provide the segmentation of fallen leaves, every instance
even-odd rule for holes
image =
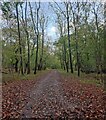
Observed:
[[[44,77],[40,78],[37,84],[35,80],[17,81],[14,82],[6,85],[3,85],[3,89],[2,114],[2,118],[6,119],[9,118],[20,118],[27,117],[28,115],[34,118],[49,118],[47,119],[56,118],[74,119],[89,120],[102,120],[104,119],[105,111],[104,105],[105,101],[104,92],[102,88],[91,85],[84,84],[74,79],[72,79],[68,77],[63,77],[57,72],[53,71]]]
[[[89,120],[87,119],[94,120],[103,120],[105,115],[105,106],[104,102],[106,99],[103,99],[104,93],[103,89],[94,85],[85,84],[81,83],[77,80],[69,78],[70,77],[65,77],[65,78],[63,76],[63,85],[65,92],[66,90],[66,95],[69,99],[73,98],[73,101],[77,103],[78,103],[76,108],[75,109],[76,114],[77,112],[77,116],[79,119],[82,115],[84,117],[81,119],[87,120],[85,119]],[[66,80],[64,82],[64,78],[65,79],[67,79],[67,83]]]

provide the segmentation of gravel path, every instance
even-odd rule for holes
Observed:
[[[25,107],[24,107],[22,111],[21,118],[44,118],[48,117],[57,118],[58,116],[65,117],[67,116],[65,111],[70,111],[70,118],[74,117],[74,112],[73,114],[74,109],[76,106],[77,105],[70,100],[69,101],[65,95],[65,92],[62,87],[62,83],[60,81],[61,78],[59,73],[58,72],[54,70],[55,71],[51,71],[43,80],[38,81],[38,82],[32,89],[30,93],[28,93],[29,98],[30,98],[27,103]]]

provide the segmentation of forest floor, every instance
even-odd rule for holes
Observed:
[[[105,100],[106,98],[102,87],[93,85],[94,84],[85,84],[74,78],[69,76],[66,76],[56,70],[51,70],[41,76],[37,77],[36,80],[25,80],[12,82],[8,84],[3,84],[2,91],[3,98],[2,105],[2,114],[3,114],[2,118],[6,119],[7,118],[41,118],[56,119],[56,120],[60,118],[72,120],[78,120],[76,119],[83,120],[103,120],[105,116]]]

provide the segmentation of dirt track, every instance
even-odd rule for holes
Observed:
[[[69,111],[70,110],[72,112],[76,106],[76,104],[71,101],[66,98],[68,97],[66,97],[64,92],[65,92],[62,87],[62,83],[60,81],[61,78],[59,73],[56,71],[51,71],[52,72],[47,75],[47,77],[46,75],[44,79],[39,81],[33,88],[29,94],[28,92],[28,96],[30,96],[30,99],[24,108],[22,113],[22,117],[27,118],[33,118],[31,117],[38,118],[51,117],[56,118],[54,117],[63,116],[64,118],[65,112],[65,111]],[[71,112],[70,117],[73,117],[74,114],[73,115]]]
[[[77,120],[103,120],[105,114],[104,105],[103,92],[102,88],[99,88],[93,85],[85,84],[80,83],[79,81],[74,78],[70,76],[68,77],[63,75],[63,76],[56,70],[51,70],[38,78],[35,80],[31,80],[15,81],[6,85],[3,85],[3,100],[2,109],[3,117],[1,117],[5,119],[12,118],[35,118],[52,119],[52,118],[56,120],[60,119]]]

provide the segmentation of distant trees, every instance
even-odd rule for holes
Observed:
[[[57,46],[58,48],[59,43],[61,47],[62,45],[61,51],[62,49],[62,52],[60,58],[61,67],[63,67],[65,71],[66,70],[68,73],[69,71],[69,66],[68,68],[69,60],[67,60],[67,54],[66,47],[67,49],[66,44],[67,42],[65,38],[64,40],[64,36],[66,32],[65,24],[64,19],[64,14],[59,14],[61,13],[57,12],[54,10],[57,16],[57,20],[56,21],[57,27],[59,31],[60,37],[60,41]],[[62,55],[62,59],[61,57]],[[55,45],[56,45],[56,44],[55,43]]]
[[[81,72],[87,73],[96,72],[98,78],[102,78],[102,74],[105,70],[104,60],[104,38],[105,32],[103,20],[104,19],[103,10],[104,8],[102,3],[93,2],[92,4],[89,2],[60,2],[62,3],[55,2],[49,4],[53,10],[56,16],[54,17],[55,21],[58,31],[59,36],[58,40],[54,42],[54,44],[50,41],[50,37],[47,36],[45,32],[48,24],[48,18],[43,10],[42,3],[38,2],[33,2],[33,4],[30,2],[19,2],[15,3],[5,2],[1,4],[3,20],[5,23],[2,28],[3,34],[2,46],[3,50],[3,64],[4,68],[11,68],[18,72],[30,74],[32,69],[36,75],[37,70],[41,70],[47,67],[58,68],[62,68],[68,72],[71,70],[71,74],[76,70],[79,77]],[[53,55],[54,57],[56,59],[53,59]]]
[[[47,19],[43,10],[40,9],[40,1],[39,3],[35,2],[33,7],[32,3],[28,2],[19,2],[15,3],[5,2],[1,4],[3,19],[3,20],[7,22],[7,24],[3,24],[3,39],[2,43],[3,47],[3,68],[14,69],[15,71],[20,73],[23,74],[25,73],[30,74],[30,73],[32,69],[34,70],[34,74],[36,74],[36,71],[40,69],[45,69],[46,67],[46,60],[45,55],[48,54],[49,54],[49,48],[47,52],[47,46],[49,45],[44,44],[45,33],[45,29],[47,25]]]
[[[97,74],[101,73],[102,74],[103,66],[103,26],[102,16],[103,18],[103,5],[104,4],[95,2],[92,4],[88,2],[83,2],[85,3],[79,2],[68,2],[60,3],[60,4],[55,2],[54,4],[51,4],[52,8],[56,14],[57,15],[57,23],[59,24],[58,20],[60,22],[62,18],[62,21],[66,26],[63,26],[62,28],[67,30],[68,32],[68,34],[64,33],[61,39],[61,35],[58,41],[60,43],[62,43],[63,38],[68,45],[69,46],[65,45],[66,50],[66,52],[68,47],[70,50],[70,52],[68,54],[67,61],[66,59],[67,62],[69,57],[70,59],[72,55],[72,60],[69,62],[73,61],[72,62],[73,69],[78,71],[78,76],[80,76],[80,71],[88,73],[95,72],[97,72]],[[61,48],[62,54],[64,54],[64,50],[62,49]],[[67,42],[66,36],[68,37],[68,41]],[[65,17],[58,17],[63,15]],[[62,48],[62,46],[65,44],[60,44]],[[97,77],[101,79],[102,75],[101,76],[100,78],[99,76]],[[72,69],[70,65],[71,71],[72,73]],[[60,56],[63,57],[60,59],[64,59],[64,57]],[[58,30],[61,32],[61,31],[59,28]],[[67,56],[67,51],[66,54]],[[69,68],[69,63],[68,66]],[[65,27],[67,26],[67,28]],[[71,55],[70,54],[71,51]],[[95,61],[96,59],[96,63]],[[60,49],[60,46],[59,47]]]
[[[69,2],[64,2],[64,5],[65,11],[63,10],[62,9],[57,2],[55,2],[55,6],[54,6],[56,10],[54,10],[57,15],[60,14],[61,14],[65,17],[64,21],[65,19],[67,21],[66,26],[67,24],[67,30],[66,28],[67,32],[68,46],[69,56],[69,60],[66,61],[66,57],[67,56],[64,56],[65,60],[64,58],[65,62],[65,65],[68,73],[68,66],[70,66],[71,72],[72,74],[73,72],[73,68],[72,55],[71,47],[70,34],[70,24],[69,26],[70,21],[69,10]],[[65,50],[66,52],[65,48],[64,44],[65,46],[65,41],[63,42],[64,46],[63,44],[64,48],[64,50],[65,54],[63,55],[66,55],[66,54]],[[60,34],[61,32],[62,28],[61,30],[60,28]],[[53,7],[51,4],[52,8],[53,8]]]
[[[103,39],[100,34],[101,34],[101,28],[99,26],[100,22],[99,24],[100,21],[99,16],[103,10],[103,6],[100,2],[100,5],[99,3],[97,7],[96,3],[93,3],[92,9],[94,9],[92,11],[94,15],[95,23],[95,31],[96,29],[95,38],[95,48],[96,46],[95,51],[95,53],[96,57],[95,55],[96,61],[97,75],[99,72],[102,78],[102,74],[103,62],[102,58],[103,54],[103,50],[102,48],[103,46],[103,41],[102,43]],[[101,17],[103,17],[102,15]]]

